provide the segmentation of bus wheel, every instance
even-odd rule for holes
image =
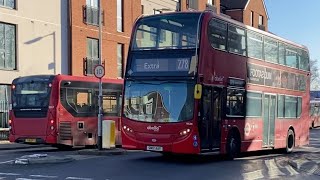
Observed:
[[[293,151],[294,145],[294,139],[295,141],[294,133],[292,129],[289,129],[288,131],[286,145],[286,153],[291,153]]]
[[[240,153],[241,143],[239,134],[234,130],[231,130],[228,135],[226,147],[227,154],[227,158],[231,160],[238,156]]]

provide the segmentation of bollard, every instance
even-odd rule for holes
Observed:
[[[102,127],[102,148],[107,149],[115,148],[115,137],[116,139],[115,132],[115,121],[111,120],[103,120]]]

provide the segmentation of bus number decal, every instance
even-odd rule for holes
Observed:
[[[189,60],[187,59],[178,59],[177,62],[177,70],[189,70]]]

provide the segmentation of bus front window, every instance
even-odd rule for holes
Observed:
[[[197,27],[200,13],[182,13],[182,14],[155,16],[142,18],[137,24],[134,37],[134,41],[133,50],[160,49],[184,49],[195,48],[196,44],[197,32]]]
[[[50,91],[49,83],[45,82],[38,82],[34,81],[36,82],[26,82],[15,84],[15,88],[13,91],[13,108],[33,108],[48,107],[49,103]]]
[[[128,81],[126,84],[125,94],[124,111],[124,116],[130,119],[138,121],[149,122],[155,122],[168,123],[179,122],[188,120],[192,119],[193,115],[194,107],[194,102],[193,93],[194,83],[183,81],[176,82],[156,81],[137,81],[139,82]]]

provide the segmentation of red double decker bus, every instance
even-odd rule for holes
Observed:
[[[233,158],[241,152],[283,148],[288,152],[292,151],[295,146],[301,146],[309,143],[309,88],[310,80],[308,51],[306,47],[286,40],[270,33],[256,29],[209,11],[203,12],[184,12],[168,13],[142,17],[137,20],[133,29],[128,57],[125,77],[122,119],[122,139],[123,147],[127,149],[136,149],[166,153],[176,153],[191,154],[212,153],[227,154]]]
[[[59,148],[70,147],[81,147],[89,145],[96,145],[97,141],[97,120],[98,106],[99,82],[97,78],[89,77],[82,77],[62,75],[37,75],[33,76],[20,77],[13,80],[12,85],[12,109],[10,113],[10,134],[9,138],[11,142],[41,144],[50,144]],[[122,91],[123,85],[123,80],[117,79],[103,79],[103,111],[104,113],[103,120],[114,120],[117,128],[119,132],[119,123]],[[121,144],[120,133],[118,133],[116,143]]]

